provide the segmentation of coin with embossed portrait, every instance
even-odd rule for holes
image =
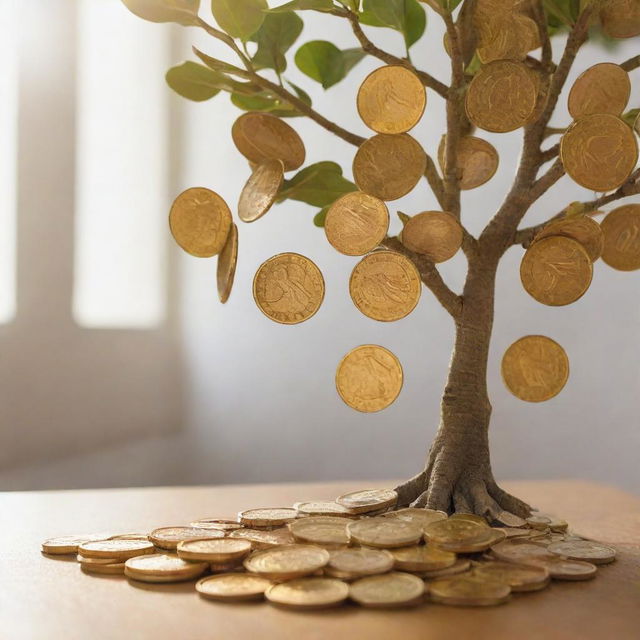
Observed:
[[[309,259],[297,253],[283,253],[272,257],[263,263],[255,274],[253,282],[253,296],[258,307],[270,319],[283,324],[296,324],[307,320],[317,312],[324,298],[325,286],[322,274],[316,265]]]
[[[406,132],[416,125],[422,116],[426,105],[426,94],[424,86],[416,74],[408,68],[398,65],[388,65],[375,70],[365,78],[359,89],[357,97],[357,108],[360,115],[365,124],[378,133],[389,134],[397,134]]]
[[[581,74],[572,86],[568,99],[568,108],[571,115],[574,119],[590,114],[607,113],[619,116],[624,110],[630,97],[631,85],[628,73],[617,64],[607,62],[594,65]]]
[[[564,387],[569,377],[569,362],[566,352],[557,342],[545,336],[537,335],[530,335],[522,338],[512,344],[505,353],[502,360],[501,370],[504,383],[511,392],[520,399],[529,402],[540,402],[548,400],[556,396]]]
[[[601,224],[604,237],[604,246],[602,256],[604,262],[611,267],[618,270],[629,271],[640,269],[640,204],[629,204],[615,209],[608,214]]]

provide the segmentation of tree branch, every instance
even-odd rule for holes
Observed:
[[[339,9],[335,9],[329,13],[337,16],[347,18],[351,25],[352,30],[364,51],[390,65],[400,65],[408,68],[415,72],[425,86],[431,88],[442,97],[446,99],[449,89],[447,86],[426,72],[415,68],[407,59],[398,57],[377,47],[365,34],[360,24],[357,14],[347,9],[343,10]]]
[[[540,165],[544,164],[555,158],[559,155],[560,148],[560,144],[558,143],[540,153]]]
[[[387,237],[381,244],[388,248],[403,254],[413,262],[417,269],[425,286],[429,288],[439,302],[449,313],[453,318],[457,318],[461,314],[463,302],[462,297],[450,289],[443,279],[435,264],[426,257],[411,251],[404,246],[397,238]]]
[[[620,65],[625,71],[629,72],[639,67],[640,67],[640,55],[635,55],[637,56],[632,57],[626,61],[620,64]]]
[[[438,172],[434,161],[430,155],[426,154],[427,162],[425,172],[424,174],[439,204],[443,209],[445,208],[444,191],[444,184]]]

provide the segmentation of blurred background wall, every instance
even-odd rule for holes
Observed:
[[[215,189],[234,207],[250,169],[231,143],[230,126],[239,113],[224,94],[204,103],[190,103],[170,94],[163,81],[165,68],[191,58],[190,44],[221,57],[224,51],[201,32],[142,23],[115,0],[0,0],[6,30],[15,34],[17,92],[15,209],[17,213],[15,303],[0,328],[0,490],[163,484],[226,483],[408,477],[419,470],[435,431],[453,335],[450,319],[426,289],[415,312],[397,323],[378,323],[359,314],[349,299],[347,280],[356,260],[336,253],[312,222],[314,208],[288,201],[251,225],[240,224],[240,256],[234,291],[226,306],[219,305],[215,288],[215,261],[189,257],[171,244],[165,220],[172,198],[184,188],[199,185]],[[520,286],[518,269],[523,249],[510,248],[500,268],[489,384],[494,409],[491,436],[493,467],[498,478],[583,477],[640,491],[638,413],[640,384],[639,275],[615,272],[599,261],[589,293],[569,308],[551,308],[536,303]],[[317,316],[298,326],[272,324],[255,306],[250,283],[259,264],[275,253],[293,250],[311,257],[324,272],[328,292]],[[511,397],[500,380],[499,361],[508,344],[528,333],[545,333],[565,346],[571,361],[571,377],[564,391],[551,401],[534,406]],[[396,403],[380,414],[362,415],[344,406],[334,389],[335,366],[347,350],[371,341],[393,350],[403,363],[406,384]],[[502,155],[498,173],[487,185],[463,195],[464,223],[477,234],[501,201],[516,166],[521,134],[482,134]],[[365,59],[345,80],[325,93],[292,65],[286,76],[311,92],[316,110],[362,136],[370,135],[356,114],[355,94],[360,81],[380,63]],[[354,148],[302,118],[289,121],[305,140],[308,162],[335,160],[350,178]],[[446,81],[448,60],[441,47],[443,30],[432,13],[424,39],[411,50],[414,62]],[[341,48],[356,46],[348,27],[335,18],[305,12],[305,28],[298,43],[329,37]],[[565,177],[526,217],[529,224],[545,219],[572,201],[593,197]],[[412,133],[433,156],[445,124],[442,100],[430,90],[425,117]],[[572,78],[599,60],[622,61],[638,52],[633,40],[608,51],[589,44],[573,69]],[[425,182],[410,195],[389,205],[394,233],[400,230],[395,211],[412,214],[438,207]],[[442,265],[443,276],[459,291],[466,262],[461,255]],[[402,56],[400,35],[371,28],[371,38]],[[631,107],[640,105],[640,72],[634,71]],[[568,124],[565,95],[552,125]],[[6,223],[6,246],[12,246],[10,223]],[[11,221],[10,201],[4,216]]]

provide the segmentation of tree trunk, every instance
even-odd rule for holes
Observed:
[[[462,312],[456,321],[456,337],[447,382],[441,402],[441,417],[438,432],[429,453],[425,470],[398,488],[398,506],[421,506],[448,511],[476,513],[493,519],[505,510],[520,516],[529,515],[529,506],[500,489],[495,482],[491,470],[488,437],[491,408],[487,388],[487,363],[493,323],[496,272],[500,256],[494,247],[488,249],[486,243],[469,260],[468,276],[464,287]]]

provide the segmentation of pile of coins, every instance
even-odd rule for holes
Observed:
[[[615,549],[571,534],[566,521],[538,512],[525,520],[504,512],[492,526],[481,516],[466,514],[448,515],[441,511],[411,508],[395,509],[397,492],[387,489],[367,489],[341,495],[333,502],[298,502],[293,507],[248,509],[239,513],[237,519],[201,518],[185,526],[160,527],[148,534],[101,534],[53,538],[42,543],[42,553],[51,556],[76,554],[81,570],[88,574],[120,574],[135,582],[168,583],[198,580],[194,590],[206,599],[228,602],[265,599],[272,604],[297,609],[322,609],[349,602],[366,607],[412,607],[429,601],[462,606],[483,606],[507,603],[513,594],[545,589],[553,580],[576,581],[595,577],[598,565],[614,561]]]

